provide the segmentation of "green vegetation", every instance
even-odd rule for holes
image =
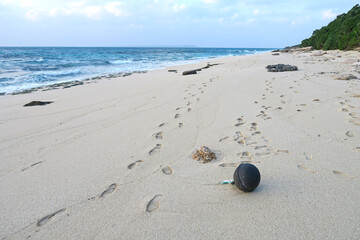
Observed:
[[[316,49],[331,50],[331,49],[350,50],[355,48],[360,47],[360,7],[357,3],[348,13],[339,15],[335,20],[331,22],[326,26],[314,31],[312,37],[309,38],[302,41],[301,47],[306,47],[311,46]]]

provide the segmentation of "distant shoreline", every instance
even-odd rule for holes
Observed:
[[[124,47],[117,48],[115,47],[80,47],[44,47],[11,47],[10,54],[18,49],[26,51],[29,49],[30,53],[36,56],[31,56],[30,63],[25,66],[26,71],[20,74],[24,73],[35,79],[29,83],[36,86],[25,87],[26,81],[17,89],[16,85],[11,84],[13,72],[8,77],[6,73],[0,74],[0,95],[16,95],[29,93],[40,90],[45,91],[62,88],[67,88],[79,85],[103,78],[109,78],[124,77],[136,73],[160,69],[172,66],[196,63],[220,57],[251,55],[274,50],[275,49],[261,48],[196,48],[195,52],[192,51],[193,48],[180,48]],[[77,49],[84,54],[89,54],[86,49],[96,54],[95,58],[92,53],[88,56],[78,58],[74,57],[72,61],[63,63],[58,59],[60,66],[65,64],[70,66],[63,69],[55,64],[51,59],[59,57],[52,52],[70,52],[74,49]],[[37,76],[46,78],[48,74],[52,74],[49,76],[55,80],[46,80],[46,84],[36,83]],[[107,57],[102,58],[103,49],[114,52]],[[88,74],[71,77],[74,74],[83,74],[83,71],[95,71]],[[1,80],[9,82],[6,88],[2,87]],[[152,54],[142,54],[142,48],[149,52],[155,52]],[[62,76],[70,75],[70,79],[61,79]],[[159,60],[156,59],[158,52],[162,53]],[[8,47],[0,48],[0,51],[7,51]],[[5,90],[13,86],[15,90]],[[125,70],[116,71],[117,68],[122,69],[129,68]],[[46,53],[41,53],[41,49],[45,49]],[[183,60],[177,56],[183,54]],[[103,61],[99,64],[106,64],[98,66],[98,61]],[[46,62],[50,55],[50,63]],[[93,65],[87,61],[95,61]],[[28,78],[25,75],[20,78]],[[55,78],[57,74],[61,78]],[[26,57],[20,61],[25,61]],[[3,63],[7,61],[5,57]],[[19,67],[14,64],[14,68]],[[29,71],[27,69],[36,69]],[[116,55],[119,50],[120,54]],[[85,65],[81,62],[85,61]]]

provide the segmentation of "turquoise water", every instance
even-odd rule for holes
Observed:
[[[0,47],[0,93],[10,93],[51,84],[76,80],[80,80],[101,75],[151,70],[179,64],[190,63],[206,59],[218,57],[255,54],[272,50],[274,49],[252,48],[115,48],[106,48],[96,47],[92,48],[58,47]]]

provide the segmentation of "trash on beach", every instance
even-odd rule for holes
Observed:
[[[254,191],[259,184],[260,182],[261,176],[260,178],[260,173],[256,166],[253,165],[248,163],[241,163],[237,168],[234,173],[234,182],[237,187],[241,190],[245,192],[250,192]]]
[[[225,180],[219,183],[222,184],[230,184],[234,185],[235,184],[234,180]]]
[[[24,107],[35,106],[41,106],[53,103],[52,101],[32,101],[32,102],[25,104]]]
[[[207,163],[213,160],[217,160],[216,159],[215,153],[211,151],[208,147],[204,146],[203,145],[200,149],[196,150],[194,154],[193,153],[192,158],[196,160],[197,161],[202,161],[202,163]]]

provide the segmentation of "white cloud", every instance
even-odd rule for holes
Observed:
[[[33,1],[31,0],[21,0],[20,2],[20,6],[23,8],[27,8],[33,5]]]
[[[255,16],[259,15],[260,11],[259,9],[255,9],[253,12],[254,17]]]
[[[330,19],[334,19],[337,15],[337,14],[332,12],[334,11],[330,9],[323,11],[322,14],[323,19],[329,20]]]
[[[173,10],[176,12],[178,12],[186,9],[186,5],[184,4],[176,4],[173,6]]]
[[[52,16],[51,17],[55,16],[59,14],[59,9],[55,8],[52,9],[48,11],[48,16]]]
[[[239,14],[237,13],[235,14],[230,18],[233,20],[233,21],[237,19],[239,16]]]
[[[100,6],[88,6],[84,8],[84,10],[80,11],[87,17],[93,19],[99,19],[102,11],[104,9]]]
[[[126,16],[124,17],[131,15],[128,12],[123,9],[124,8],[124,4],[121,2],[111,2],[104,6],[104,8],[105,10],[117,17],[121,17]]]
[[[208,4],[212,4],[217,3],[217,0],[202,0],[203,3]]]
[[[67,5],[71,8],[80,8],[85,6],[87,2],[88,1],[79,1],[75,2],[71,2]]]
[[[39,19],[39,12],[37,10],[31,9],[33,10],[28,10],[25,15],[25,17],[27,20],[35,22],[36,21]]]

